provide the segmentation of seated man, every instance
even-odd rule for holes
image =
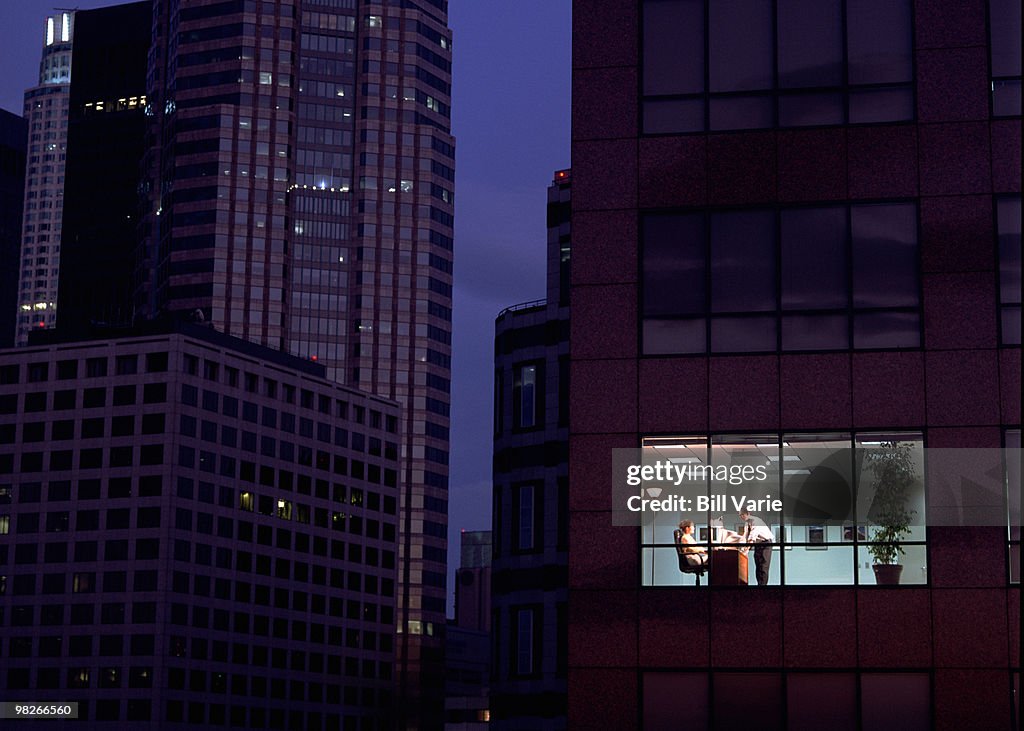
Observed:
[[[677,548],[681,556],[690,567],[697,567],[706,565],[708,561],[707,549],[703,546],[699,545],[693,535],[695,529],[693,520],[685,520],[679,523],[678,540],[678,544]]]

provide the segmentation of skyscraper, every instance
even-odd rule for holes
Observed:
[[[89,335],[92,324],[129,326],[133,320],[132,287],[138,223],[138,166],[146,145],[146,68],[151,20],[151,2],[146,1],[76,12],[72,64],[76,71],[70,85],[58,296],[57,337]]]
[[[230,334],[318,361],[333,379],[401,402],[402,478],[398,612],[398,676],[403,695],[404,727],[418,727],[421,698],[431,705],[425,724],[440,725],[442,696],[440,669],[445,600],[454,149],[450,129],[451,39],[444,0],[407,0],[372,3],[354,0],[232,0],[216,3],[155,3],[147,89],[152,143],[144,159],[142,188],[147,199],[135,286],[138,311],[153,316],[184,312]]]
[[[24,345],[30,329],[52,327],[56,321],[56,313],[63,207],[63,193],[71,71],[71,55],[74,32],[74,11],[62,11],[45,19],[38,85],[25,92],[24,115],[29,124],[29,144],[26,177],[18,299],[16,343]]]
[[[573,230],[570,447],[569,666],[568,716],[570,728],[715,729],[735,728],[846,729],[1018,728],[1020,724],[1020,474],[1020,302],[1020,3],[1009,0],[965,3],[952,0],[575,0],[573,11]],[[653,513],[626,525],[626,496],[610,492],[615,448],[656,455],[665,464],[781,464],[769,486],[782,509],[761,510],[763,544],[750,551],[749,575],[724,573],[729,551],[711,550],[720,511],[695,516],[695,538],[711,553],[710,580],[698,583],[674,537],[681,511]],[[828,442],[847,455],[835,465],[850,473],[856,449],[880,445],[906,456],[913,487],[894,502],[915,516],[903,526],[901,585],[884,584],[889,523],[870,508],[887,483],[863,472],[855,483],[816,468],[811,455]],[[1004,448],[984,479],[948,489],[942,470],[917,471],[936,448]],[[967,515],[982,484],[998,521],[952,526],[935,517],[948,505]],[[723,516],[730,529],[741,521],[732,510]],[[749,481],[743,490],[768,491]]]
[[[22,210],[24,202],[24,190],[28,123],[21,117],[0,108],[0,347],[12,347],[14,340],[22,229]]]

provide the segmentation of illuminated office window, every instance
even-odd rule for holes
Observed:
[[[828,433],[658,437],[643,439],[644,463],[667,462],[682,468],[696,467],[697,478],[684,483],[681,494],[708,496],[708,511],[648,511],[641,514],[641,546],[642,586],[694,586],[700,577],[682,567],[675,535],[683,519],[694,520],[694,543],[711,553],[703,585],[757,583],[759,570],[766,585],[815,586],[842,585],[872,585],[893,580],[888,576],[895,571],[899,584],[924,584],[928,582],[925,514],[924,454],[922,435],[911,432],[876,432],[868,433]],[[732,500],[743,494],[754,497],[769,495],[780,500],[782,511],[753,510],[749,519],[764,530],[748,543],[741,537],[750,535]],[[734,486],[719,482],[700,471],[707,467],[736,469],[764,467],[767,481],[748,480]],[[894,473],[900,482],[899,503],[905,512],[894,517],[887,506],[883,483],[892,485]],[[891,537],[884,530],[905,516],[906,529]],[[726,561],[738,550],[746,558]],[[884,565],[879,575],[875,564]],[[899,569],[883,568],[896,563]]]

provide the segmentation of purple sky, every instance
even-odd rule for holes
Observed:
[[[493,319],[504,306],[544,297],[545,215],[546,190],[554,170],[569,166],[570,54],[570,0],[450,0],[450,24],[454,33],[453,128],[457,143],[456,235],[450,521],[453,562],[458,562],[458,531],[489,528],[493,341]],[[46,0],[0,0],[0,107],[20,114],[24,89],[36,82],[42,39],[42,19],[55,5]],[[123,3],[113,0],[79,0],[66,4],[83,10]]]

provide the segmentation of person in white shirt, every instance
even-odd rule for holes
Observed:
[[[753,544],[750,548],[754,553],[755,571],[756,579],[759,586],[767,585],[775,536],[765,522],[745,509],[739,512],[739,518],[746,526],[742,536],[742,543]]]

